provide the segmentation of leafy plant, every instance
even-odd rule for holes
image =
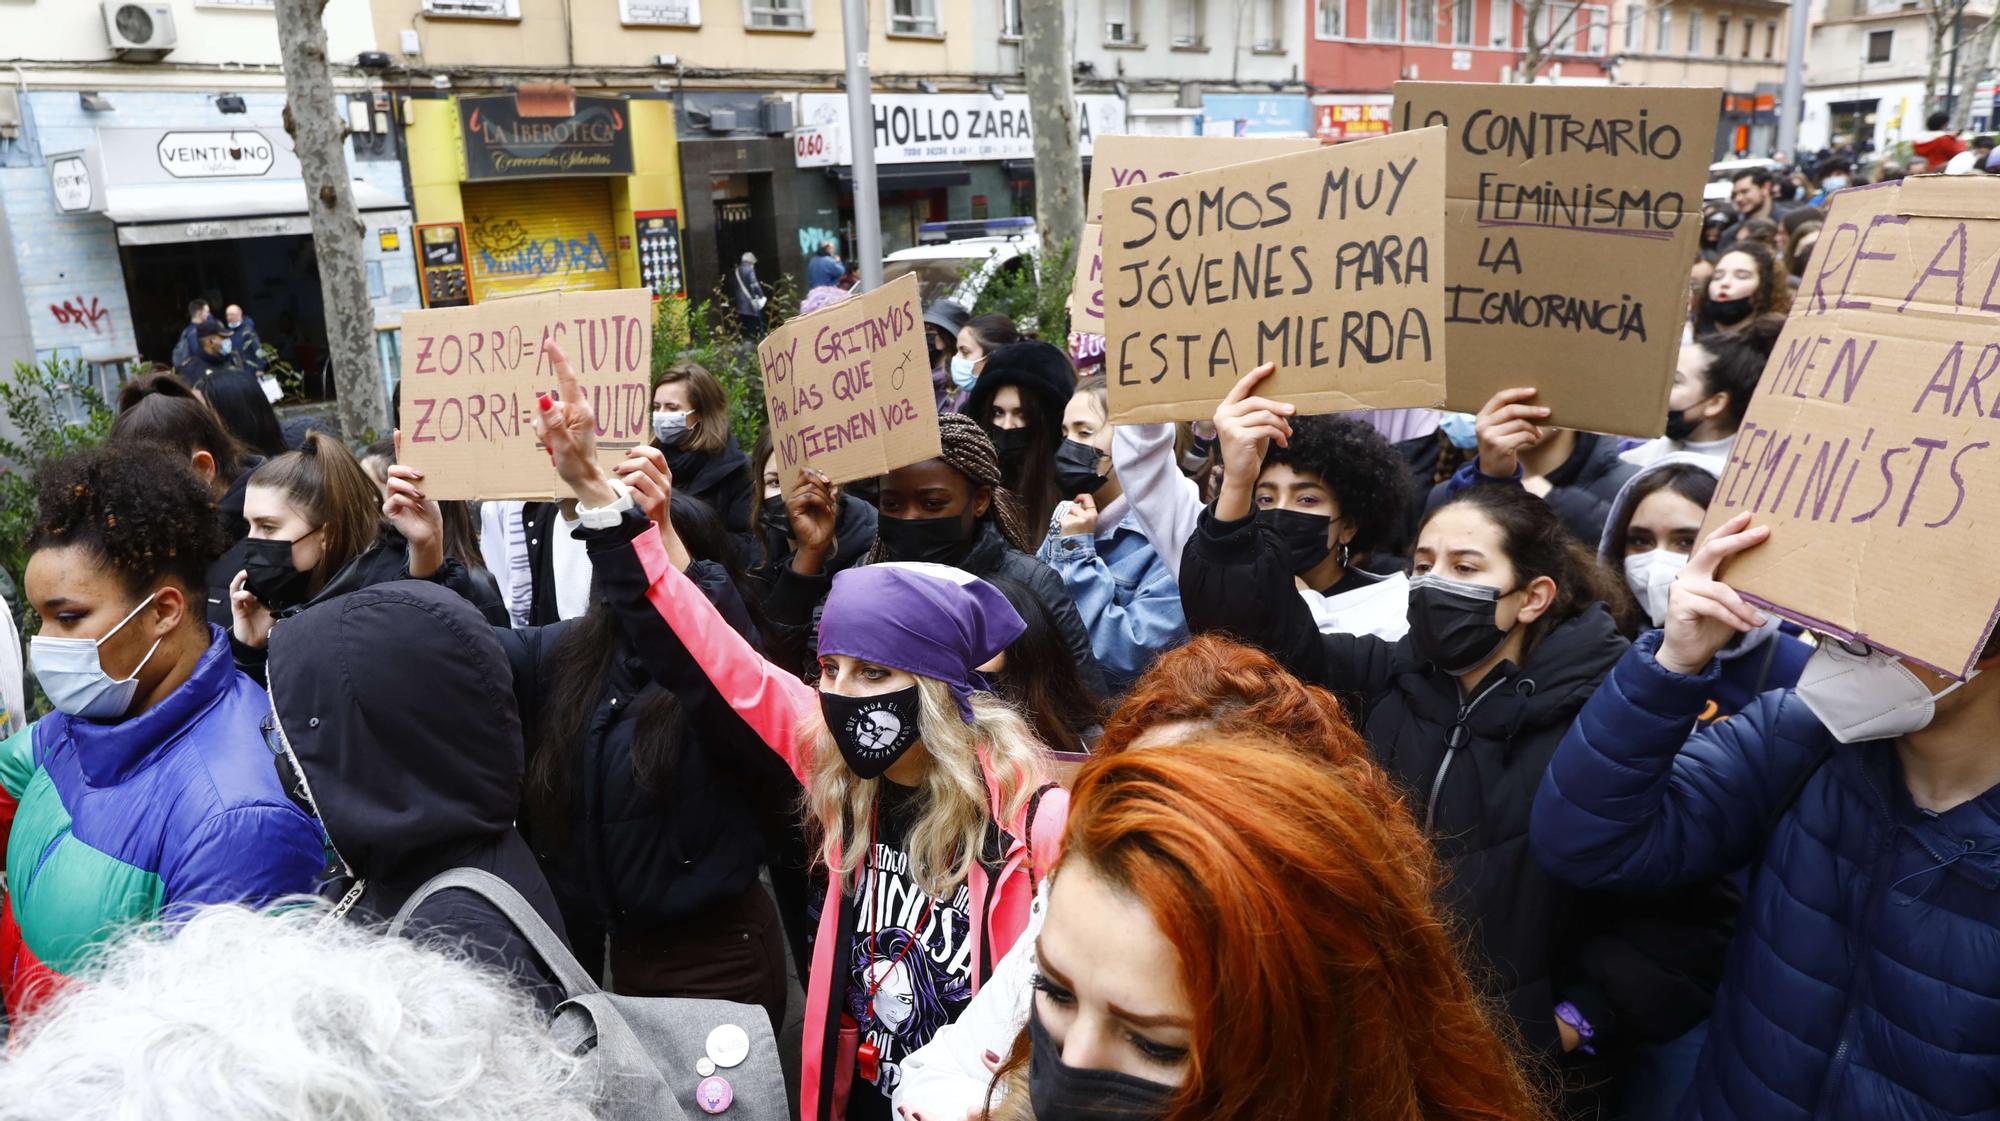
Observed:
[[[28,543],[36,512],[36,473],[75,451],[103,443],[115,415],[92,384],[90,368],[82,363],[52,359],[40,365],[16,363],[12,379],[0,381],[0,408],[16,433],[11,437],[0,436],[0,457],[7,461],[0,469],[0,566],[11,585],[7,590],[26,634],[33,613],[25,610],[19,590],[23,585]]]
[[[971,311],[973,315],[1000,313],[1009,316],[1023,333],[1065,346],[1069,328],[1067,307],[1073,286],[1076,257],[1075,243],[1068,240],[1017,259],[1019,266],[1000,269],[980,292]]]
[[[277,380],[283,392],[279,403],[303,401],[305,397],[302,372],[281,357],[275,346],[267,343],[261,347],[260,354],[266,365],[265,372]]]

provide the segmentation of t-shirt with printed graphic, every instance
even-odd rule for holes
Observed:
[[[973,971],[969,887],[961,883],[939,898],[929,898],[909,871],[908,833],[916,818],[919,792],[884,780],[878,800],[878,822],[870,860],[861,873],[848,975],[842,1009],[860,1025],[860,1043],[874,1043],[879,1056],[874,1080],[865,1079],[866,1065],[855,1074],[847,1115],[848,1121],[888,1121],[891,1097],[900,1082],[902,1059],[931,1040],[940,1027],[957,1019],[971,999]]]

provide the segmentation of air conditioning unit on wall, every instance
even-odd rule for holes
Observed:
[[[132,61],[156,61],[174,49],[177,43],[172,4],[157,0],[107,0],[103,5],[105,25],[111,48],[120,59]]]

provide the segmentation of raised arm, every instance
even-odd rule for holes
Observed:
[[[1183,551],[1194,534],[1203,506],[1199,484],[1181,472],[1174,451],[1175,430],[1172,424],[1117,425],[1113,433],[1112,460],[1140,529],[1178,583]]]
[[[587,543],[599,589],[619,613],[650,673],[670,687],[676,668],[662,661],[686,651],[728,705],[799,775],[806,765],[797,729],[804,718],[817,707],[816,693],[797,678],[768,662],[724,617],[682,570],[687,558],[664,513],[669,492],[663,477],[629,460],[619,470],[627,481],[615,485],[595,458],[595,420],[560,350],[549,346],[557,376],[559,398],[538,397],[537,431],[583,511],[596,511],[618,504],[622,490],[662,511],[654,533],[637,526],[638,515],[628,515],[622,526],[590,534]]]

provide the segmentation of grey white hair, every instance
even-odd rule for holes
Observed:
[[[595,1116],[576,1061],[556,1048],[533,1002],[498,974],[432,948],[328,918],[324,903],[300,903],[262,912],[227,905],[206,909],[176,927],[142,929],[119,941],[18,1031],[0,1066],[0,1121],[494,1121],[585,1121]]]

